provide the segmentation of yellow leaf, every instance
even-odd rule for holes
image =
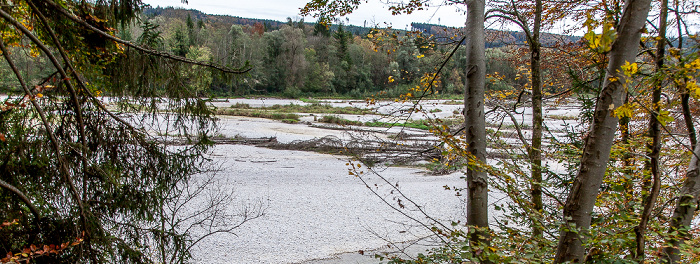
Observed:
[[[666,126],[667,123],[670,122],[674,121],[674,118],[670,116],[670,112],[666,110],[661,110],[657,117],[657,120],[664,126]]]
[[[634,113],[634,109],[638,106],[636,103],[630,104],[631,103],[626,103],[619,107],[614,110],[614,115],[620,119],[626,117],[632,117]]]
[[[686,64],[685,67],[687,68],[700,69],[700,58],[699,58],[695,60],[689,64]]]
[[[632,63],[626,62],[625,65],[621,66],[622,70],[623,70],[623,74],[630,76],[634,74],[638,71],[638,67],[637,63]]]
[[[695,81],[689,81],[686,86],[686,87],[691,95],[695,98],[700,98],[700,88]]]

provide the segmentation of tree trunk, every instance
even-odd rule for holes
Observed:
[[[666,242],[667,246],[663,248],[663,252],[661,262],[664,263],[674,264],[679,262],[680,258],[679,254],[680,252],[678,248],[685,239],[691,235],[688,232],[691,222],[700,202],[700,159],[697,157],[700,156],[700,143],[695,148],[689,165],[686,173],[686,177],[672,217],[668,233],[670,235]]]
[[[471,238],[472,251],[482,262],[487,264],[488,260],[480,256],[489,243],[488,218],[488,180],[486,171],[482,168],[486,163],[486,140],[484,103],[485,81],[485,54],[484,31],[484,22],[485,0],[468,0],[467,5],[466,38],[467,64],[465,98],[465,127],[467,147],[470,156],[467,168],[467,177],[469,192],[467,206],[467,221],[470,228],[474,228],[475,232],[471,233]]]
[[[533,211],[535,211],[536,218],[532,224],[533,237],[537,237],[542,236],[542,226],[537,222],[540,218],[543,207],[542,196],[542,156],[541,152],[543,123],[543,111],[542,106],[543,102],[540,65],[541,57],[540,30],[541,26],[542,0],[535,0],[535,18],[533,28],[533,34],[530,42],[531,56],[530,61],[531,65],[532,91],[532,113],[533,115],[532,126],[533,124],[531,146],[529,156],[531,164],[532,177],[531,182],[531,201],[533,205]]]
[[[663,79],[660,77],[664,62],[666,40],[667,12],[668,0],[662,0],[661,5],[659,27],[659,38],[657,44],[657,50],[655,56],[655,60],[657,77],[655,81],[652,93],[652,111],[649,115],[649,137],[653,141],[647,147],[647,152],[649,159],[646,165],[649,174],[652,178],[652,184],[651,189],[643,200],[644,202],[644,208],[642,212],[639,225],[635,227],[636,245],[636,257],[639,263],[644,263],[645,255],[645,239],[646,227],[659,194],[660,186],[660,178],[659,161],[661,134],[660,125],[657,117],[660,111],[661,91]]]
[[[700,200],[700,184],[699,173],[700,161],[697,156],[700,156],[700,145],[697,144],[696,134],[689,105],[689,92],[685,86],[688,80],[684,79],[683,85],[680,87],[682,92],[681,99],[682,110],[692,149],[694,150],[689,166],[686,173],[686,178],[677,202],[668,232],[670,236],[666,241],[667,246],[663,248],[663,253],[660,262],[663,263],[674,264],[680,261],[679,250],[678,248],[689,235],[687,231],[689,227]],[[678,3],[676,0],[674,12],[678,22],[677,27],[677,31],[682,37],[682,31],[680,23],[681,17],[678,11]],[[679,36],[679,49],[682,50],[683,44],[683,39]]]
[[[603,88],[597,102],[591,127],[586,138],[579,171],[573,183],[565,205],[563,214],[565,222],[562,227],[554,263],[573,262],[582,262],[585,251],[581,242],[590,227],[592,212],[605,172],[609,158],[619,119],[613,115],[614,109],[622,105],[624,92],[623,81],[625,77],[620,73],[621,67],[627,62],[634,63],[637,52],[637,46],[640,40],[641,31],[645,24],[650,7],[651,0],[628,0],[617,28],[617,38],[613,44],[609,54],[609,60]]]
[[[688,91],[686,87],[682,87],[683,92],[681,96],[681,100],[682,110],[683,115],[685,124],[688,131],[688,136],[691,144],[691,148],[694,149],[697,144],[697,138],[696,133],[692,119],[692,114],[690,110],[689,102],[690,96]],[[688,82],[686,81],[684,84]]]
[[[688,81],[688,78],[684,77],[684,80],[681,85],[677,84],[677,85],[681,91],[681,99],[682,111],[687,130],[688,130],[688,136],[691,143],[691,149],[695,149],[697,142],[696,133],[692,119],[692,115],[690,109],[689,103],[690,95],[686,85]],[[682,22],[682,17],[679,12],[679,1],[674,1],[674,13],[676,17],[676,21],[678,40],[678,49],[682,51],[684,38],[683,37]],[[681,51],[677,58],[681,63],[681,67],[685,66],[681,59],[682,59],[683,54]]]

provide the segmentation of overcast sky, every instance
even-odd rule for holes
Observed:
[[[159,6],[164,7],[172,6],[199,10],[208,14],[228,15],[249,18],[269,19],[283,21],[289,16],[295,20],[300,19],[299,11],[309,0],[260,0],[254,1],[248,0],[244,1],[236,0],[189,0],[189,4],[184,4],[179,0],[143,0],[144,3],[149,4],[155,7]],[[397,29],[405,29],[412,22],[439,24],[449,26],[460,27],[464,25],[466,17],[462,6],[435,6],[422,11],[417,11],[410,15],[404,15],[392,16],[387,7],[379,0],[368,0],[370,2],[361,4],[359,9],[347,17],[350,24],[361,26],[371,26],[377,24],[381,27],[385,27],[385,22]],[[313,22],[315,18],[307,17],[304,21]],[[345,16],[341,20],[347,24]]]
[[[145,3],[155,7],[159,6],[164,7],[172,6],[199,10],[207,14],[228,15],[249,18],[270,19],[280,21],[286,21],[287,16],[296,20],[300,19],[299,11],[309,0],[189,0],[189,4],[184,4],[179,0],[141,0]],[[410,22],[428,23],[456,27],[464,26],[466,17],[464,6],[432,6],[422,11],[417,11],[409,15],[392,16],[384,2],[391,1],[397,2],[402,0],[368,0],[368,4],[363,2],[366,0],[360,0],[361,4],[359,9],[349,16],[341,18],[342,22],[347,24],[346,17],[350,24],[361,26],[374,26],[385,27],[389,25],[396,29],[410,29]],[[688,19],[691,32],[698,31],[700,19],[697,15]],[[515,25],[509,25],[505,28],[498,24],[487,24],[486,28],[497,29],[502,29],[520,31]],[[553,33],[560,33],[564,29],[569,27],[564,23],[560,23],[546,31]],[[305,22],[314,22],[315,18],[307,17]],[[583,31],[572,33],[576,35],[583,35]],[[671,36],[676,32],[670,32]]]

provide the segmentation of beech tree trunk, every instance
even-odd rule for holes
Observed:
[[[603,88],[597,102],[593,120],[585,142],[579,171],[573,183],[564,208],[564,223],[562,227],[554,263],[573,262],[580,262],[584,261],[585,249],[581,243],[590,227],[593,208],[603,179],[609,158],[619,119],[612,112],[623,103],[624,88],[622,82],[624,78],[620,71],[625,62],[634,63],[636,57],[642,29],[645,24],[650,7],[651,0],[628,0],[625,4],[624,10],[617,29],[617,36],[608,55],[609,59]]]
[[[700,159],[697,158],[700,156],[700,144],[696,144],[692,157],[686,173],[686,177],[672,217],[668,233],[670,235],[666,242],[667,246],[663,248],[663,252],[661,262],[664,263],[674,264],[680,261],[679,251],[678,247],[691,235],[688,232],[691,222],[700,202]]]
[[[483,247],[489,245],[488,218],[488,180],[486,171],[481,167],[486,164],[486,140],[484,103],[485,81],[485,57],[484,22],[485,0],[467,0],[466,40],[467,62],[465,98],[465,126],[467,149],[470,155],[467,170],[467,179],[469,192],[467,206],[467,222],[470,227],[475,229],[470,238],[473,251],[477,257],[485,251]],[[486,259],[480,257],[482,263],[488,263]]]

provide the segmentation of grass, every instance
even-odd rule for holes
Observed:
[[[363,123],[359,121],[355,121],[341,118],[341,117],[330,115],[326,116],[324,116],[318,120],[319,122],[335,124],[346,126],[344,125],[350,125],[359,126],[363,125]]]
[[[299,120],[293,119],[282,119],[280,120],[284,123],[293,124],[295,124],[299,122]]]
[[[374,111],[370,109],[365,109],[354,107],[349,106],[345,107],[335,107],[329,104],[313,103],[306,105],[289,104],[287,105],[275,105],[268,107],[254,108],[247,104],[243,103],[237,103],[231,106],[231,108],[236,109],[252,109],[267,110],[276,112],[291,113],[308,113],[331,114],[350,114],[357,115],[374,114]]]
[[[268,107],[254,108],[247,104],[243,103],[237,103],[226,109],[219,109],[216,114],[225,115],[242,116],[264,118],[279,120],[286,123],[296,123],[300,121],[299,116],[295,113],[341,114],[352,114],[356,115],[373,114],[372,110],[353,107],[334,107],[328,104],[313,103],[309,105],[298,105],[294,104],[286,105],[276,105]],[[341,125],[365,126],[374,127],[403,127],[414,128],[424,130],[430,130],[432,126],[428,120],[414,120],[403,123],[389,122],[382,122],[376,121],[363,123],[359,121],[348,120],[335,115],[326,115],[317,120],[318,122],[329,123]],[[450,126],[463,122],[461,119],[444,119],[443,124]]]
[[[547,118],[558,120],[578,120],[578,117],[576,116],[558,115],[547,115]]]
[[[216,113],[222,115],[242,116],[251,117],[264,118],[276,120],[280,120],[286,123],[296,123],[300,121],[299,115],[292,113],[280,113],[276,112],[253,109],[242,109],[235,108],[231,109],[221,109]]]
[[[373,114],[374,112],[373,110],[354,107],[349,106],[345,107],[335,107],[329,104],[314,103],[307,105],[298,105],[294,104],[284,105],[275,105],[268,108],[269,109],[282,112],[305,113],[313,113],[336,114],[349,114],[358,115]]]
[[[238,109],[250,109],[252,108],[249,104],[237,102],[236,104],[230,106],[231,108]]]
[[[432,123],[428,120],[411,120],[405,123],[383,122],[366,122],[364,126],[377,127],[406,127],[420,129],[425,130],[429,130],[435,127],[436,123]],[[441,122],[437,125],[445,125],[449,127],[461,124],[463,121],[462,119],[454,118],[450,118],[446,119],[441,119]]]
[[[311,98],[299,98],[300,101],[311,104],[321,103],[323,102],[317,99]]]

